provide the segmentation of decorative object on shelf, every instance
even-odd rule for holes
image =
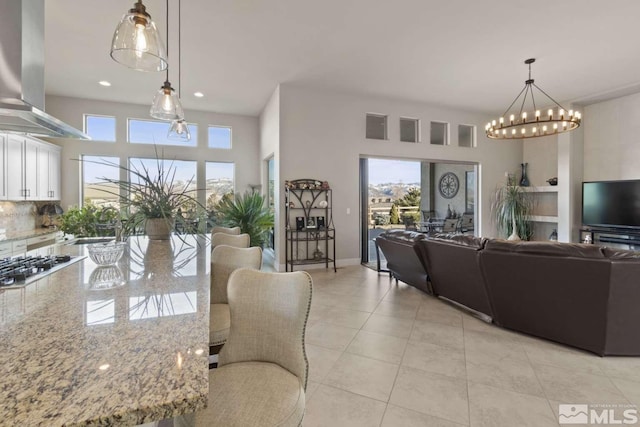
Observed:
[[[547,182],[552,186],[557,186],[558,182],[558,178],[556,177],[554,177],[549,179],[545,182]]]
[[[557,229],[554,228],[549,236],[549,241],[557,241],[558,239]]]
[[[327,208],[328,204],[329,203],[325,200],[321,200],[318,204],[319,208],[323,208],[321,209]]]
[[[321,230],[325,228],[326,227],[325,218],[324,216],[318,216],[316,219],[316,225],[319,230]]]
[[[523,62],[529,66],[529,77],[525,82],[525,86],[498,120],[493,120],[485,126],[486,136],[493,139],[517,139],[547,136],[573,130],[579,127],[581,123],[581,113],[577,111],[567,110],[534,83],[534,79],[531,78],[531,64],[535,62],[535,58],[530,58]],[[536,107],[533,88],[537,90],[556,106],[548,109],[546,115],[541,114],[540,110]],[[522,95],[520,111],[516,114],[511,114],[506,118],[512,107],[517,104]],[[533,108],[530,112],[524,111],[525,103],[529,94]]]
[[[166,78],[164,83],[161,88],[157,91],[154,97],[150,111],[151,117],[161,120],[171,121],[184,119],[184,112],[179,98],[169,81],[169,69],[167,66],[166,71]],[[169,15],[168,6],[169,2],[167,1],[166,21],[167,31],[167,38],[168,40]]]
[[[584,239],[583,242],[585,244],[591,244],[593,243],[591,235],[591,233],[587,233],[589,234],[586,234]]]
[[[310,200],[306,200],[305,203],[306,208],[309,209],[311,206],[311,202]]]
[[[138,71],[164,71],[168,66],[167,53],[154,23],[141,0],[138,0],[134,5],[122,18],[115,31],[112,39],[110,56],[117,62]]]
[[[299,231],[303,230],[305,227],[305,219],[306,218],[298,216],[300,217],[296,217],[296,230]]]
[[[316,227],[316,221],[314,217],[311,216],[307,218],[306,227],[306,228],[311,229],[315,229]]]
[[[187,142],[191,140],[191,135],[188,124],[184,118],[177,120],[173,120],[170,127],[167,135],[167,139],[180,142]],[[181,45],[181,0],[178,0],[178,99],[181,99],[181,56],[182,52]]]
[[[528,187],[530,183],[529,184],[529,180],[527,176],[527,169],[528,163],[521,163],[521,178],[519,184],[520,186],[524,187]]]
[[[522,187],[514,185],[508,185],[497,188],[492,206],[492,214],[499,233],[511,240],[530,240],[533,231],[533,228],[529,218],[533,210],[533,203],[529,193],[526,192]]]
[[[452,172],[447,172],[442,175],[439,181],[439,191],[442,197],[450,199],[456,196],[458,192],[459,188],[459,180],[456,174]]]
[[[314,252],[313,255],[314,260],[321,260],[324,258],[324,254],[321,250],[319,246],[318,246]]]

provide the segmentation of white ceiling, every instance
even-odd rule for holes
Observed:
[[[226,113],[258,115],[278,83],[290,83],[425,102],[490,113],[502,113],[522,87],[528,75],[523,60],[534,56],[533,76],[537,84],[558,101],[599,99],[610,93],[626,93],[640,88],[640,0],[321,0],[183,0],[182,7],[182,98],[185,108]],[[68,0],[46,0],[46,94],[148,104],[164,80],[164,74],[134,72],[114,62],[109,55],[111,36],[121,16],[131,7],[135,0],[88,1]],[[165,0],[144,0],[145,5],[165,37]],[[170,54],[177,53],[177,0],[170,0]],[[177,87],[177,57],[170,55],[171,82]],[[99,79],[112,82],[110,89],[98,85]],[[200,99],[193,97],[195,90],[206,95]]]

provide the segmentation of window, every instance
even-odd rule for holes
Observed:
[[[180,142],[169,140],[167,137],[171,123],[164,121],[158,121],[134,119],[128,119],[128,139],[129,143],[168,145],[176,145],[193,147],[197,146],[197,125],[188,123],[188,127],[191,134],[191,140],[187,142]]]
[[[84,115],[84,132],[91,137],[93,141],[110,142],[116,142],[116,133],[115,129],[116,125],[116,121],[115,117],[109,116]]]
[[[431,122],[430,139],[430,143],[434,145],[449,145],[448,137],[448,133],[449,124],[444,122]]]
[[[120,168],[119,170],[120,159],[117,157],[111,157],[89,156],[85,155],[81,157],[82,161],[82,204],[92,204],[98,207],[107,207],[111,206],[119,208],[119,188],[117,184],[110,183],[104,179],[119,180]]]
[[[156,180],[160,172],[169,177],[169,179],[173,178],[173,190],[176,192],[185,190],[189,192],[192,197],[196,198],[197,185],[196,180],[197,166],[196,161],[170,160],[165,159],[130,158],[129,166],[132,171],[139,171],[140,174],[145,174],[145,168],[152,180]],[[182,214],[186,219],[191,215],[195,215],[195,210],[196,206],[190,206],[187,201],[187,204],[181,207]],[[140,183],[140,179],[133,175],[129,178],[132,183]]]
[[[476,127],[472,125],[458,125],[458,145],[461,147],[476,147],[475,140],[475,133]]]
[[[267,183],[268,187],[267,192],[267,205],[274,213],[275,209],[275,161],[273,156],[267,160]]]
[[[405,142],[413,142],[411,143],[419,142],[419,120],[410,118],[400,118],[400,141]]]
[[[231,149],[232,145],[232,130],[230,127],[218,126],[209,126],[208,131],[208,144],[209,148],[226,149]]]
[[[208,211],[213,211],[215,206],[222,198],[225,194],[233,194],[234,190],[234,163],[214,162],[206,162],[206,207]]]
[[[371,114],[366,114],[366,139],[372,139],[387,140],[387,115]]]

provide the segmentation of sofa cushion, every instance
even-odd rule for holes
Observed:
[[[484,248],[487,240],[486,238],[477,237],[472,235],[468,235],[452,233],[436,233],[429,237],[430,240],[445,242],[449,242],[454,243],[461,246],[465,246],[475,248],[479,250]]]
[[[407,244],[412,244],[417,241],[426,239],[426,235],[423,233],[398,229],[391,229],[381,233],[379,237],[385,238],[391,241],[399,242],[403,242]]]
[[[631,250],[618,249],[605,247],[603,250],[604,256],[612,260],[618,260],[639,261],[640,259],[640,252]]]
[[[601,259],[605,258],[601,247],[589,244],[550,242],[511,241],[495,239],[489,239],[485,246],[485,250],[495,251],[537,255],[560,257],[571,257]]]

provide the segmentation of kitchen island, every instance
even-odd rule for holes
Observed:
[[[27,426],[135,425],[174,417],[204,409],[208,394],[209,250],[204,237],[187,236],[184,241],[174,236],[173,241],[151,241],[142,237],[130,237],[123,257],[116,266],[98,267],[88,257],[18,289],[0,289],[0,425]],[[60,245],[40,250],[52,254],[87,255],[87,245]]]

